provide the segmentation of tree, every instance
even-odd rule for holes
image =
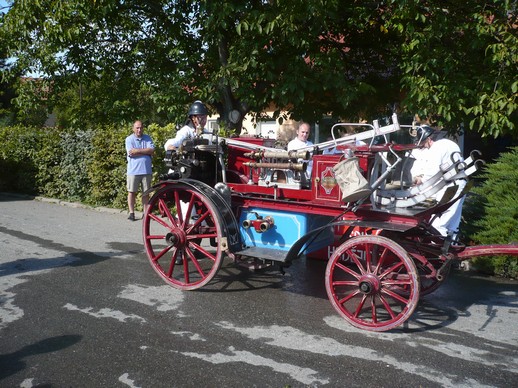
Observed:
[[[11,102],[15,96],[15,92],[12,84],[8,82],[0,82],[0,122],[5,123],[9,123],[13,121],[12,103]],[[6,66],[5,59],[0,58],[0,72],[3,72]]]
[[[14,115],[12,111],[12,99],[15,98],[15,92],[13,84],[3,79],[3,75],[8,67],[7,63],[7,59],[5,42],[0,41],[0,122],[6,124],[10,124],[14,119]],[[0,12],[0,21],[3,16]]]
[[[517,134],[518,98],[518,23],[516,11],[516,1],[500,0],[487,1],[469,0],[460,2],[426,1],[411,0],[402,2],[397,14],[389,16],[387,25],[398,30],[403,38],[400,55],[401,85],[408,92],[406,100],[408,109],[420,112],[423,116],[436,117],[440,124],[449,123],[457,127],[463,123],[485,135]]]
[[[249,112],[261,112],[272,104],[298,118],[316,121],[326,113],[351,119],[385,114],[396,103],[402,108],[436,117],[439,122],[465,123],[487,135],[516,131],[516,41],[513,8],[505,1],[480,2],[468,0],[459,5],[442,1],[390,0],[375,2],[320,0],[297,1],[293,0],[166,1],[126,0],[32,0],[15,2],[2,22],[0,33],[8,43],[10,55],[16,59],[12,71],[35,71],[50,79],[56,97],[73,85],[86,85],[92,93],[103,91],[105,113],[110,117],[131,120],[133,101],[127,94],[128,90],[145,90],[146,106],[166,119],[179,121],[184,118],[188,104],[197,99],[203,100],[216,110],[228,128],[239,128],[244,115]]]

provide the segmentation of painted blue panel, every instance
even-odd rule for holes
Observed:
[[[242,210],[240,217],[241,233],[244,244],[248,247],[253,247],[268,248],[288,251],[297,240],[312,230],[326,224],[330,221],[330,217],[293,212],[277,211],[269,209],[251,208],[247,208]],[[259,217],[265,218],[269,216],[274,219],[274,225],[266,231],[261,233],[257,232],[254,227],[246,229],[242,226],[244,220],[255,220]],[[319,249],[332,243],[333,239],[333,234],[331,230],[330,233],[325,233],[318,237],[311,245],[311,251]]]

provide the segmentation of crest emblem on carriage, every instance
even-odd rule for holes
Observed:
[[[321,177],[321,185],[323,188],[326,194],[330,194],[331,192],[337,184],[334,174],[332,170],[332,167],[328,167],[322,172]]]

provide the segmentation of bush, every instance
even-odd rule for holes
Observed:
[[[41,146],[41,130],[37,128],[18,126],[0,128],[0,137],[2,140],[2,147],[0,147],[0,191],[20,192],[25,193],[34,194],[38,192],[36,178],[39,162],[37,157],[38,151]]]
[[[61,182],[62,192],[61,196],[71,201],[83,201],[88,199],[92,190],[92,186],[87,172],[92,161],[92,138],[99,136],[92,130],[79,130],[77,131],[66,131],[61,134],[60,144],[61,149],[65,151],[60,162],[59,182]]]
[[[5,139],[4,146],[0,150],[0,191],[17,192],[41,195],[69,201],[77,201],[96,206],[104,206],[122,209],[127,208],[125,139],[131,132],[131,125],[123,126],[108,125],[102,127],[77,130],[53,128],[38,128],[18,126],[0,128],[0,138]],[[163,160],[165,154],[163,143],[175,133],[173,124],[162,127],[153,124],[144,130],[153,138],[156,150],[153,159],[153,171],[154,181],[166,170]],[[137,209],[141,210],[140,199],[137,203]]]
[[[37,165],[38,171],[36,181],[39,194],[52,198],[65,198],[60,177],[61,162],[67,149],[62,147],[61,140],[61,135],[62,131],[56,128],[48,128],[40,133],[41,146],[37,154]]]
[[[125,208],[127,195],[126,188],[126,156],[124,142],[127,132],[127,128],[111,126],[97,128],[96,135],[92,140],[92,162],[89,166],[88,173],[89,179],[92,185],[92,190],[88,198],[88,202],[97,206],[111,206],[117,208]]]
[[[487,165],[482,176],[483,182],[471,191],[475,194],[467,200],[468,209],[481,209],[476,217],[477,212],[468,210],[468,214],[472,217],[470,220],[476,228],[470,234],[470,238],[474,244],[503,244],[518,242],[518,198],[516,194],[518,190],[518,147],[514,147],[508,152],[504,153],[493,163]],[[518,257],[512,256],[489,256],[474,259],[474,265],[480,270],[487,273],[514,278],[518,278]]]

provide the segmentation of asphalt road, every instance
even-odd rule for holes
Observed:
[[[300,259],[283,275],[275,271],[247,272],[227,262],[208,286],[200,290],[183,292],[166,285],[152,270],[143,251],[140,222],[128,222],[124,213],[65,205],[47,201],[0,195],[0,387],[387,387],[518,387],[518,283],[455,271],[439,290],[423,298],[411,319],[402,328],[386,333],[369,333],[354,328],[337,315],[327,299],[324,283],[325,262]]]

